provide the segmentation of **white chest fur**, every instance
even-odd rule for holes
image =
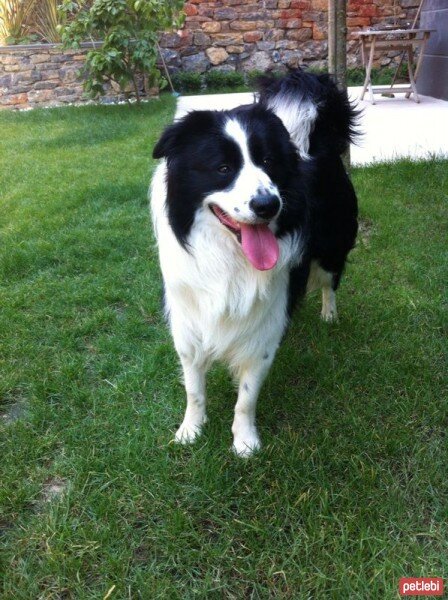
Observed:
[[[280,258],[275,268],[269,271],[258,271],[247,260],[233,234],[225,229],[208,209],[200,209],[196,214],[187,251],[178,243],[168,222],[166,211],[166,163],[161,163],[153,179],[151,204],[154,224],[159,247],[161,269],[163,274],[169,319],[177,351],[195,358],[195,363],[222,358],[233,368],[249,359],[261,357],[272,344],[277,347],[286,325],[289,270],[292,262],[300,258],[300,239],[287,238],[280,241]]]

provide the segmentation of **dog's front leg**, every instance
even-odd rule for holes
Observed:
[[[236,454],[242,457],[249,457],[253,452],[261,447],[261,445],[256,426],[256,405],[260,389],[266,376],[273,359],[274,351],[270,357],[267,351],[263,358],[259,361],[253,363],[241,369],[240,374],[238,397],[235,407],[235,413],[232,428],[232,432],[234,437],[233,448]]]
[[[330,285],[324,285],[322,288],[322,304],[321,319],[329,323],[334,322],[338,320],[337,311],[336,300],[336,296],[335,292]]]
[[[184,419],[175,436],[176,441],[184,444],[193,442],[200,433],[203,425],[206,421],[206,410],[205,379],[206,369],[205,364],[196,365],[186,354],[181,354],[180,358],[182,364],[187,400],[187,405]]]

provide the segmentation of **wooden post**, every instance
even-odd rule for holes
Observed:
[[[347,7],[347,0],[328,0],[328,71],[333,76],[336,83],[340,89],[346,90],[347,84],[347,78],[346,74],[347,68],[347,50],[346,45],[347,27],[346,23]],[[350,151],[349,147],[342,157],[345,166],[348,172],[350,168]]]
[[[336,0],[336,81],[338,85],[341,89],[346,89],[347,85],[346,71],[347,67],[347,43],[346,45],[347,29],[346,19],[347,13],[347,0]]]
[[[336,0],[328,0],[328,72],[335,77],[336,71],[336,4]]]

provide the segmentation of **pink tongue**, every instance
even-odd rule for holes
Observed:
[[[257,270],[267,270],[271,269],[276,265],[279,255],[279,249],[277,240],[272,232],[267,225],[248,225],[240,222],[241,229],[242,249],[245,255]]]

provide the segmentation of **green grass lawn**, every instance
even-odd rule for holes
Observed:
[[[297,314],[260,397],[258,418],[264,449],[248,462],[232,456],[230,424],[236,395],[225,369],[217,366],[209,376],[210,420],[201,439],[192,447],[177,447],[169,442],[183,415],[184,399],[177,359],[160,311],[161,282],[145,194],[152,169],[151,149],[164,124],[171,120],[175,101],[170,97],[138,107],[87,107],[0,114],[0,161],[0,315],[0,529],[2,600],[132,598],[152,599],[227,598],[398,599],[398,579],[403,576],[448,576],[447,393],[443,359],[443,292],[446,281],[444,209],[448,193],[448,162],[401,163],[356,169],[353,176],[360,200],[362,231],[339,294],[340,323],[330,326],[319,321],[319,296],[310,296]]]

